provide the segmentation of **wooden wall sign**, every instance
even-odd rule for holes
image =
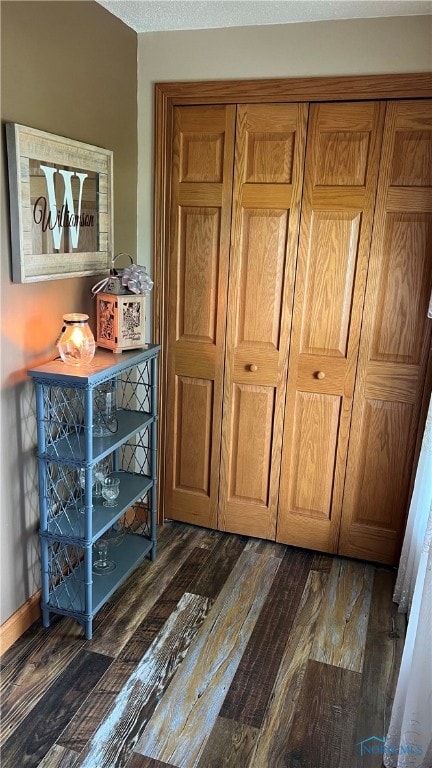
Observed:
[[[98,274],[108,269],[112,258],[113,236],[112,194],[113,155],[111,151],[13,123],[7,123],[6,128],[9,173],[12,255],[12,280],[20,283]]]

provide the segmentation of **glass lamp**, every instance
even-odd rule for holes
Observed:
[[[66,364],[75,366],[84,365],[90,363],[94,356],[95,352],[95,342],[94,337],[88,323],[89,316],[86,314],[76,313],[64,314],[63,317],[64,325],[58,343],[58,347],[61,358]]]

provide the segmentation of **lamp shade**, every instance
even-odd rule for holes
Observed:
[[[61,358],[66,364],[75,366],[84,365],[90,363],[94,356],[95,352],[95,342],[94,337],[88,323],[89,316],[86,314],[76,313],[64,314],[63,319],[64,324],[62,330],[58,343],[58,347]]]

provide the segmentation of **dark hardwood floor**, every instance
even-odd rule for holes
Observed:
[[[386,732],[405,634],[405,621],[391,601],[395,575],[392,569],[252,539],[169,523],[161,530],[157,561],[143,563],[95,618],[93,641],[86,641],[77,622],[56,616],[48,630],[36,623],[2,657],[1,768],[112,768],[160,768],[174,766],[181,768],[376,768],[381,765],[380,755],[361,755],[359,742],[374,736],[381,739]]]

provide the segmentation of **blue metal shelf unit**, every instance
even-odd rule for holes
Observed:
[[[91,639],[94,615],[147,554],[153,561],[156,557],[157,449],[157,377],[158,345],[148,345],[144,350],[125,352],[119,356],[99,349],[90,365],[74,368],[58,359],[28,371],[36,387],[42,582],[42,620],[45,627],[49,626],[51,612],[74,617],[84,627],[86,639]],[[95,418],[100,422],[98,393],[109,383],[116,408],[111,409],[114,419],[102,433],[95,429]],[[120,491],[115,506],[107,507],[100,495],[100,480],[104,473],[120,478]],[[116,565],[111,572],[96,572],[95,567],[98,545],[103,538],[108,542],[108,558]]]

